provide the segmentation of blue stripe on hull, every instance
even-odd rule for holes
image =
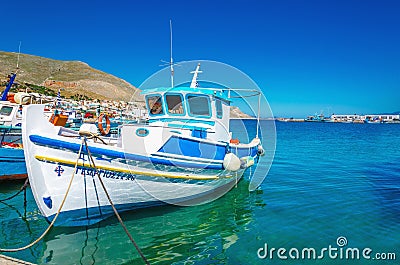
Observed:
[[[256,146],[248,148],[237,148],[234,146],[230,146],[229,151],[234,154],[238,156],[239,158],[247,156],[255,157],[256,156],[258,151],[258,147]]]
[[[171,154],[180,155],[196,158],[201,158],[215,160],[223,160],[227,150],[225,145],[218,145],[197,141],[191,139],[187,139],[174,136],[172,136],[164,145],[158,152],[162,152]]]
[[[98,156],[102,156],[102,155],[113,158],[125,159],[156,164],[160,164],[169,166],[173,166],[189,168],[214,169],[219,170],[223,169],[222,163],[217,164],[203,163],[190,163],[192,162],[164,159],[162,158],[148,157],[130,153],[126,153],[118,151],[96,147],[90,146],[90,150],[93,155]],[[80,148],[80,144],[57,140],[37,135],[30,135],[29,137],[32,142],[39,144],[48,146],[52,148],[56,148],[65,149],[77,152]]]

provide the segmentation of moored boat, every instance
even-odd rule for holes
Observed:
[[[229,128],[230,108],[229,89],[202,88],[190,87],[155,88],[143,91],[149,116],[149,124],[125,124],[121,126],[118,138],[99,136],[93,126],[83,124],[79,132],[53,125],[41,115],[44,106],[32,105],[23,110],[23,142],[30,183],[37,204],[41,212],[49,222],[58,215],[56,224],[65,226],[88,225],[101,221],[114,213],[105,192],[102,188],[101,180],[107,189],[113,203],[119,211],[123,211],[165,204],[189,205],[209,202],[221,196],[237,183],[246,169],[256,163],[263,150],[258,136],[248,143],[232,141]],[[68,187],[71,177],[75,175],[69,191]],[[70,194],[65,197],[68,189]],[[65,198],[65,204],[60,207]]]
[[[27,177],[27,173],[25,164],[24,155],[22,148],[21,132],[22,110],[22,105],[28,98],[24,93],[8,94],[16,77],[16,72],[8,76],[8,83],[0,98],[0,180],[10,180],[23,179]]]

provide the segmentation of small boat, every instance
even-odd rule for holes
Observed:
[[[365,123],[372,124],[379,124],[383,123],[383,122],[382,118],[376,117],[372,118],[372,117],[367,116],[364,121]]]
[[[314,116],[309,116],[305,119],[303,120],[306,122],[325,122],[326,120],[326,119],[323,114],[318,114],[320,115],[315,114]]]
[[[12,94],[8,92],[11,88],[16,77],[16,73],[13,73],[8,76],[8,82],[6,88],[3,92],[0,99],[0,180],[10,180],[23,179],[27,177],[27,173],[22,146],[21,126],[22,118],[22,103],[26,102],[27,96],[23,93]]]
[[[209,202],[221,196],[231,189],[240,179],[247,168],[257,163],[259,157],[263,152],[260,139],[256,137],[246,144],[232,139],[229,127],[230,111],[230,92],[228,88],[200,88],[191,86],[185,87],[161,87],[142,91],[149,115],[148,124],[125,124],[119,127],[119,138],[99,136],[94,125],[83,124],[78,132],[59,126],[55,126],[43,117],[43,105],[31,105],[23,109],[22,135],[30,185],[37,204],[43,216],[50,222],[57,216],[56,226],[74,226],[91,225],[113,215],[113,209],[102,186],[103,182],[113,203],[119,212],[166,204],[189,205]],[[68,188],[72,175],[71,189]],[[65,198],[68,189],[69,195]]]
[[[10,93],[10,90],[13,84],[17,74],[17,72],[9,75],[7,85],[0,98],[0,180],[6,180],[23,179],[27,177],[22,141],[21,127],[22,119],[22,111],[28,104],[37,103],[37,95],[23,92],[14,93]],[[47,111],[46,114],[49,115],[49,111]]]

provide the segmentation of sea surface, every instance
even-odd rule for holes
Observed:
[[[255,192],[249,192],[249,178],[255,169],[249,170],[235,188],[219,199],[204,205],[189,207],[168,206],[124,213],[122,217],[134,238],[151,264],[400,264],[400,124],[344,124],[322,123],[291,123],[277,122],[276,127],[276,151],[274,161],[262,185]],[[112,218],[91,227],[65,228],[55,227],[40,243],[25,251],[5,254],[38,264],[144,264],[116,219]],[[23,194],[5,203],[0,203],[0,248],[13,248],[22,246],[36,239],[49,226],[37,208],[29,188],[27,194],[27,206],[23,205]],[[23,183],[0,183],[0,200],[15,193]],[[251,135],[255,135],[255,121],[246,121],[245,125]],[[239,121],[232,121],[234,136],[242,133]],[[266,174],[269,166],[260,164]],[[359,257],[350,255],[359,251]],[[380,256],[390,260],[378,260]],[[311,249],[315,250],[315,260]]]

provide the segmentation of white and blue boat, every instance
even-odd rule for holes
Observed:
[[[21,132],[22,112],[22,105],[9,101],[10,96],[8,92],[11,88],[16,77],[16,73],[10,74],[6,88],[3,92],[0,99],[0,180],[7,180],[22,179],[27,177],[27,173],[25,164],[24,155],[22,148]],[[18,93],[12,96],[14,101],[14,96],[21,103],[25,101],[24,93]]]
[[[192,86],[147,89],[143,91],[149,116],[149,124],[126,124],[119,127],[119,138],[96,135],[98,129],[88,125],[82,125],[80,132],[53,125],[43,115],[43,105],[32,105],[24,108],[22,128],[24,149],[31,188],[38,207],[45,218],[51,222],[60,211],[55,225],[66,226],[77,226],[94,224],[114,214],[96,173],[101,178],[118,212],[165,204],[186,205],[205,203],[220,197],[232,188],[240,179],[246,169],[258,162],[258,157],[263,151],[258,136],[246,144],[232,141],[229,125],[230,113],[230,90],[223,88],[200,88]],[[88,147],[83,149],[79,159],[77,154],[82,146],[82,138],[91,135],[86,141]],[[65,196],[70,180],[74,176],[69,193],[61,210],[60,206]],[[95,168],[89,159],[89,155],[94,158]]]

